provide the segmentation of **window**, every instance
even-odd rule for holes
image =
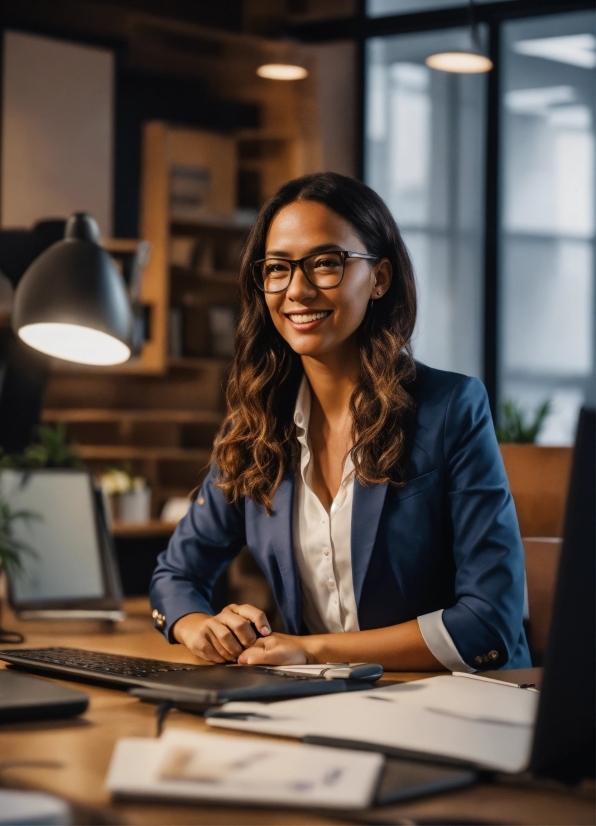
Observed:
[[[383,197],[393,213],[413,259],[419,290],[419,317],[413,343],[415,357],[434,366],[482,377],[484,146],[486,79],[485,75],[456,75],[430,70],[424,63],[426,56],[439,49],[455,47],[467,36],[466,28],[369,39],[367,46],[367,102],[365,148],[365,181]]]
[[[486,6],[482,0],[476,3],[482,38],[490,39],[495,63],[492,75],[454,75],[430,70],[424,59],[437,51],[456,49],[469,37],[469,29],[459,27],[463,2],[449,0],[367,0],[364,178],[387,201],[413,258],[420,294],[419,318],[413,342],[415,357],[434,366],[485,378],[494,410],[507,398],[529,411],[548,399],[552,408],[539,439],[544,444],[569,444],[573,441],[578,409],[587,400],[595,404],[596,331],[595,224],[596,14],[591,10],[554,13],[519,16],[520,4],[510,0]],[[433,10],[441,29],[399,33],[400,20],[372,20],[376,16],[428,11],[424,26],[432,24]],[[488,135],[485,124],[499,122]]]
[[[503,27],[501,124],[501,194],[499,298],[499,395],[531,408],[550,398],[553,408],[541,436],[542,443],[557,444],[572,443],[579,405],[584,401],[594,370],[594,287],[595,193],[594,146],[596,39],[593,13],[573,13],[505,23]]]

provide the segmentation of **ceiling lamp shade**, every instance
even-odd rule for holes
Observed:
[[[430,68],[444,72],[466,74],[476,74],[488,72],[493,68],[493,63],[484,53],[481,41],[475,9],[474,0],[469,0],[469,43],[465,44],[463,48],[447,49],[443,52],[433,54],[426,58],[425,62]]]
[[[124,280],[115,267],[109,255],[99,244],[99,229],[94,219],[86,213],[75,213],[68,219],[64,239],[52,245],[33,262],[24,274],[15,291],[12,316],[12,325],[15,332],[26,344],[50,356],[83,364],[107,366],[124,362],[130,357],[133,326],[133,318]]]
[[[466,74],[473,74],[487,72],[493,68],[493,63],[489,58],[479,52],[471,51],[454,51],[437,53],[428,57],[425,62],[430,68],[441,71]]]
[[[281,63],[262,64],[256,71],[258,76],[267,79],[289,81],[300,80],[305,78],[309,75],[307,69],[297,64]]]

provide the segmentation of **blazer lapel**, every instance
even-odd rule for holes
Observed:
[[[275,494],[273,504],[273,515],[265,518],[269,520],[277,560],[283,583],[285,593],[287,610],[283,612],[289,633],[298,634],[301,626],[301,600],[298,574],[294,556],[292,531],[295,478],[293,473],[286,473]]]
[[[359,606],[364,582],[370,561],[377,533],[378,526],[388,487],[387,483],[368,487],[364,487],[355,479],[354,484],[351,531],[351,550],[353,583],[356,605]]]

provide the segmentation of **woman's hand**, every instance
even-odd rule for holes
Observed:
[[[271,634],[270,624],[265,614],[254,606],[248,604],[240,605],[232,604],[227,606],[218,614],[214,616],[203,613],[194,613],[183,616],[174,624],[173,633],[176,640],[185,645],[195,654],[202,658],[215,663],[235,662],[245,649],[251,647],[258,639],[254,627],[265,637]]]
[[[315,661],[309,654],[304,638],[280,633],[272,633],[271,635],[257,639],[254,644],[243,651],[238,658],[238,664],[245,665],[289,665],[304,664]]]

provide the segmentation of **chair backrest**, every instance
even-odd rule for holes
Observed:
[[[524,538],[525,564],[528,596],[529,618],[526,628],[533,665],[541,665],[544,653],[546,649],[550,627],[560,559],[562,540],[557,538]]]
[[[502,444],[500,447],[516,509],[522,537],[563,537],[563,521],[571,466],[572,448],[562,447],[550,447],[527,444]]]

